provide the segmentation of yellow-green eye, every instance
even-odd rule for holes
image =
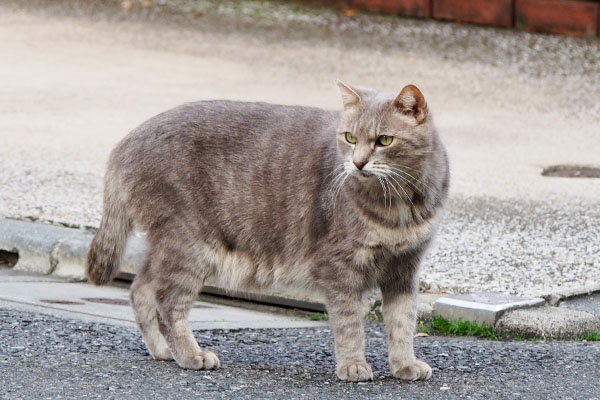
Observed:
[[[357,140],[350,132],[346,132],[345,134],[345,138],[347,142],[352,144],[356,144]]]
[[[382,146],[389,146],[392,142],[394,137],[382,135],[377,138],[377,144],[378,144]]]

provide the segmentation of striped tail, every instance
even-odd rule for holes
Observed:
[[[102,220],[98,231],[93,239],[87,254],[87,264],[86,275],[91,282],[97,285],[105,284],[113,280],[117,274],[121,261],[129,233],[130,233],[132,224],[126,213],[125,205],[121,201],[118,196],[106,189],[104,197],[104,206]]]

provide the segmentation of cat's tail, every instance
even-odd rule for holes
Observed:
[[[112,189],[107,179],[105,185],[104,200],[102,220],[98,231],[93,239],[87,254],[87,263],[86,276],[93,284],[100,285],[113,281],[118,271],[128,237],[132,227],[132,223],[127,213],[125,205],[116,190]]]

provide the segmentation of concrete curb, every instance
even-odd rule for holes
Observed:
[[[434,315],[439,315],[450,321],[454,321],[459,319],[493,327],[500,334],[507,338],[521,338],[525,339],[536,338],[556,340],[569,339],[580,339],[586,337],[589,332],[600,333],[600,310],[596,310],[599,294],[595,296],[595,300],[591,301],[585,299],[584,304],[569,304],[573,300],[565,301],[559,308],[555,305],[544,305],[544,299],[540,298],[520,296],[513,296],[496,293],[474,293],[462,295],[439,297],[434,306]]]
[[[541,298],[518,296],[511,296],[494,293],[474,293],[462,295],[440,297],[435,304],[434,311],[434,315],[440,315],[449,320],[456,320],[461,319],[469,321],[473,321],[490,326],[494,326],[498,320],[504,313],[515,309],[539,306],[544,304],[544,300]]]
[[[526,339],[533,338],[540,338],[546,340],[582,339],[590,332],[600,333],[600,319],[592,314],[582,311],[560,307],[547,306],[528,309],[518,309],[505,314],[499,319],[495,326],[497,332],[508,338],[514,338],[518,337]]]
[[[91,232],[82,230],[0,218],[0,250],[18,254],[18,261],[14,267],[14,271],[21,271],[74,281],[84,281],[86,253],[93,236]],[[600,318],[586,312],[556,307],[564,299],[600,290],[600,285],[568,290],[546,295],[544,299],[549,306],[518,310],[513,307],[501,307],[501,311],[494,316],[494,325],[500,332],[510,337],[542,337],[552,339],[579,338],[589,331],[600,331]],[[260,292],[249,290],[234,290],[209,281],[203,290],[204,293],[215,294],[278,305],[322,311],[326,310],[322,299],[319,295],[301,290],[275,290],[271,289]],[[148,250],[143,235],[134,235],[129,241],[119,273],[122,278],[131,279],[143,262]],[[440,314],[441,304],[448,309],[451,315],[455,314],[464,319],[479,320],[461,314],[439,295],[427,294],[419,294],[419,320],[429,320],[434,313],[434,303],[438,301],[436,314]],[[369,312],[376,316],[380,315],[381,298],[378,292],[373,292],[367,296],[365,313]],[[538,301],[521,302],[519,306],[534,306],[543,303],[542,298]]]
[[[64,264],[71,262],[78,243],[81,247],[85,242],[89,243],[93,235],[89,232],[47,225],[9,220],[0,220],[0,250],[17,253],[19,257],[18,262],[14,269],[22,271],[47,275],[55,274],[58,265],[62,258]],[[84,279],[83,275],[78,279]],[[73,280],[78,278],[74,275]]]
[[[542,296],[546,301],[548,305],[557,306],[564,300],[568,298],[585,295],[597,292],[600,292],[600,283],[595,284],[583,286],[575,289],[568,289],[559,291],[549,294]]]

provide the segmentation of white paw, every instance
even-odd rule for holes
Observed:
[[[173,360],[173,357],[167,345],[159,348],[154,351],[153,351],[149,349],[150,353],[155,360],[164,361]]]
[[[430,366],[425,362],[421,360],[417,359],[415,360],[400,364],[395,364],[391,366],[393,376],[400,379],[412,381],[419,380],[426,380],[430,378],[432,374],[432,370]]]
[[[200,353],[194,356],[177,362],[180,367],[186,369],[203,370],[216,369],[220,367],[220,360],[213,352],[209,351],[201,351]]]
[[[355,382],[373,380],[373,373],[371,367],[368,363],[364,362],[351,362],[342,364],[337,367],[337,375],[340,380]]]

